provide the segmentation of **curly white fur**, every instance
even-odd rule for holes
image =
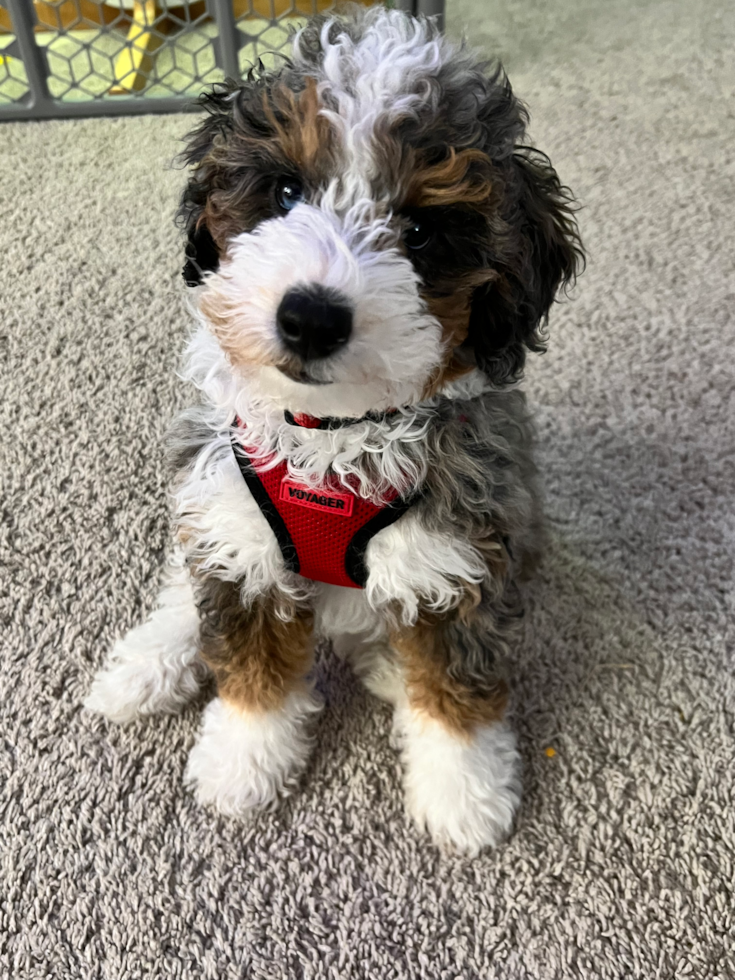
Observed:
[[[360,416],[371,410],[407,405],[419,400],[428,380],[441,364],[444,348],[440,322],[427,312],[419,293],[419,277],[408,258],[397,251],[395,231],[389,232],[384,219],[366,216],[362,203],[339,217],[323,206],[300,204],[287,214],[264,222],[253,231],[239,235],[231,243],[218,271],[206,276],[203,290],[204,308],[217,310],[219,337],[228,349],[244,351],[237,368],[252,393],[259,392],[279,407],[321,415],[334,414]],[[340,353],[310,366],[310,374],[319,384],[305,385],[292,380],[272,366],[283,356],[275,315],[284,294],[292,287],[315,284],[335,290],[350,303],[353,313],[351,339]],[[375,239],[390,235],[394,242],[376,249]],[[261,352],[251,360],[254,348]]]
[[[290,693],[279,711],[259,712],[240,711],[220,698],[214,699],[205,710],[199,737],[189,756],[184,780],[194,788],[198,801],[204,805],[213,805],[220,812],[230,816],[246,817],[251,811],[270,806],[293,789],[307,762],[313,741],[311,725],[314,716],[322,707],[321,701],[310,691]]]
[[[455,607],[462,598],[467,584],[481,583],[487,576],[487,568],[477,550],[469,543],[448,533],[434,532],[422,527],[412,512],[408,511],[399,521],[379,533],[369,543],[366,554],[369,576],[365,587],[367,600],[372,608],[387,615],[391,607],[400,606],[402,622],[407,625],[415,623],[421,606],[438,613],[446,612]]]
[[[214,338],[204,326],[191,337],[181,378],[193,383],[200,391],[206,405],[206,422],[223,451],[229,444],[231,426],[237,416],[242,422],[241,438],[253,452],[259,466],[287,462],[290,476],[299,482],[317,486],[323,483],[328,474],[335,476],[347,487],[356,489],[366,498],[380,502],[391,487],[403,492],[421,483],[426,475],[426,463],[420,451],[429,419],[433,416],[439,397],[464,399],[480,396],[489,386],[478,370],[444,386],[438,395],[413,405],[400,407],[395,413],[376,420],[365,419],[354,424],[330,430],[309,429],[291,425],[284,418],[284,407],[279,397],[269,389],[272,369],[261,369],[260,381],[252,378],[246,382],[232,366]],[[337,413],[342,417],[351,415],[343,410]]]
[[[479,728],[467,739],[450,732],[438,722],[405,707],[398,709],[396,723],[401,735],[407,809],[418,826],[427,830],[435,843],[452,845],[459,851],[473,855],[486,846],[496,846],[510,833],[514,815],[520,803],[520,760],[514,733],[503,722]]]
[[[242,477],[232,450],[230,433],[227,429],[214,434],[210,442],[178,482],[174,494],[176,523],[188,559],[195,562],[201,572],[211,574],[224,581],[241,581],[241,599],[246,606],[259,596],[274,589],[282,596],[299,601],[307,597],[312,589],[311,583],[287,570],[276,538]]]
[[[417,113],[422,105],[434,99],[429,80],[438,73],[444,63],[456,54],[456,48],[443,37],[432,37],[427,23],[419,20],[408,20],[399,13],[380,7],[361,15],[370,26],[356,44],[345,32],[330,40],[332,20],[327,21],[321,31],[321,45],[324,52],[319,93],[336,101],[336,110],[325,108],[321,111],[340,136],[339,143],[343,158],[343,172],[340,179],[329,186],[325,195],[327,202],[335,208],[371,198],[371,178],[379,169],[374,142],[376,129],[396,124],[399,120]],[[306,65],[297,35],[292,49],[296,66]]]
[[[84,706],[89,710],[100,713],[119,724],[130,722],[140,715],[177,712],[197,694],[207,670],[197,658],[199,620],[189,574],[180,551],[175,551],[164,575],[157,607],[146,622],[132,630],[114,644],[104,667],[97,674]]]

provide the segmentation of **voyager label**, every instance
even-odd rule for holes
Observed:
[[[351,515],[353,511],[354,497],[348,493],[340,493],[329,490],[318,490],[284,479],[281,483],[280,500],[319,511],[347,517]]]

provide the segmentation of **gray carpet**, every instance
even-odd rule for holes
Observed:
[[[554,311],[550,353],[532,363],[527,385],[538,422],[553,546],[528,592],[528,635],[513,664],[515,713],[525,765],[525,797],[516,833],[504,849],[472,861],[440,855],[409,827],[402,811],[397,760],[387,741],[388,717],[334,661],[323,663],[320,682],[330,701],[302,794],[249,829],[199,810],[180,782],[200,709],[120,730],[82,712],[80,704],[107,646],[151,606],[166,536],[167,505],[160,439],[173,412],[187,396],[173,375],[188,322],[177,277],[181,254],[170,218],[181,175],[165,167],[188,120],[179,118],[12,125],[0,129],[2,328],[0,611],[2,617],[0,975],[14,978],[365,979],[735,978],[733,931],[735,734],[733,554],[735,550],[733,324],[735,235],[733,6],[715,2],[448,0],[450,30],[468,25],[474,42],[503,55],[518,91],[533,107],[533,133],[579,195],[590,263],[573,299]]]

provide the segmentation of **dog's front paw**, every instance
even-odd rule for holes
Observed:
[[[466,739],[450,732],[438,722],[407,711],[404,720],[403,758],[405,766],[405,788],[407,809],[419,827],[427,830],[436,844],[453,846],[459,852],[475,855],[484,847],[497,845],[510,833],[515,812],[520,802],[520,761],[514,734],[504,722],[481,727]]]
[[[196,697],[207,672],[206,667],[197,657],[196,633],[198,624],[195,620],[179,623],[164,636],[150,621],[133,630],[115,644],[104,667],[96,674],[89,694],[84,702],[87,710],[104,715],[116,723],[125,724],[142,715],[177,712],[189,701]]]
[[[218,697],[209,704],[204,714],[199,738],[190,753],[184,780],[192,786],[199,804],[213,806],[222,814],[243,818],[254,810],[272,807],[278,799],[292,791],[306,765],[313,740],[309,722],[322,705],[312,692],[291,693],[278,711],[251,712],[241,711]]]
[[[115,643],[104,666],[96,675],[85,705],[88,710],[105,715],[111,720],[123,724],[141,715],[176,712],[197,695],[208,670],[197,657],[198,645],[199,619],[190,577],[180,552],[175,552],[166,571],[158,605],[145,622],[130,631]]]

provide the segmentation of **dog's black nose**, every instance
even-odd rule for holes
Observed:
[[[278,308],[276,319],[279,335],[287,348],[297,354],[305,361],[327,357],[346,344],[352,332],[352,311],[347,300],[335,292],[319,285],[292,288],[285,293]]]

